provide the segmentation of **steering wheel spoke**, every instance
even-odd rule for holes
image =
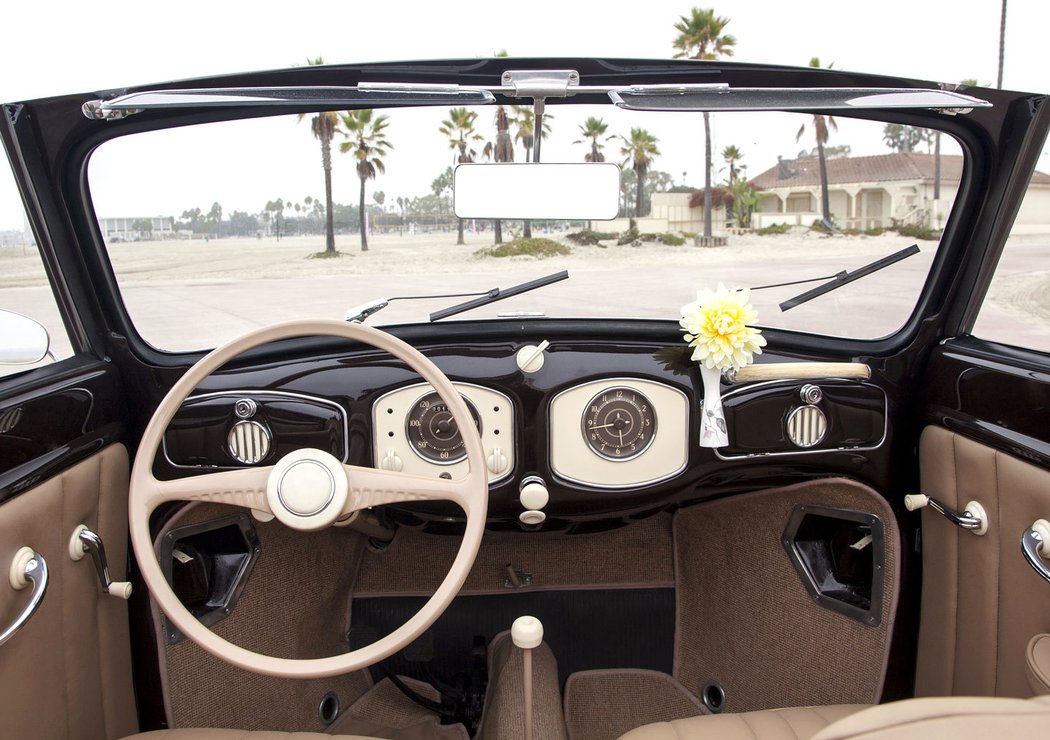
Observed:
[[[264,466],[223,471],[163,481],[153,478],[150,496],[153,508],[162,503],[172,501],[194,501],[234,505],[272,513],[266,497],[267,483],[273,466]]]
[[[364,467],[343,465],[349,482],[349,493],[343,514],[371,507],[395,503],[429,501],[452,501],[468,513],[470,488],[465,480],[451,480]]]

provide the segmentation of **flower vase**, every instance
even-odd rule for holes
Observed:
[[[718,368],[711,368],[701,365],[700,369],[704,388],[700,437],[700,446],[711,448],[723,447],[728,445],[728,437],[721,397],[721,379],[722,371]]]

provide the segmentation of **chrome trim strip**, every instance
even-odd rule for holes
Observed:
[[[851,385],[859,385],[875,388],[882,394],[884,422],[882,436],[875,444],[867,446],[847,446],[830,448],[793,450],[780,452],[773,452],[751,453],[739,455],[724,455],[715,447],[714,452],[719,460],[728,461],[797,455],[824,454],[838,452],[872,451],[878,449],[884,444],[888,434],[889,417],[888,412],[888,397],[884,389],[879,386],[869,382],[859,382],[853,379],[833,378],[827,378],[823,383],[839,382]],[[779,380],[765,381],[739,387],[722,395],[723,402],[731,396],[765,386],[776,385],[786,386],[797,384],[799,380]],[[825,392],[825,401],[828,396]]]
[[[591,481],[580,480],[564,474],[556,470],[553,465],[552,435],[548,432],[548,460],[552,475],[557,479],[599,490],[625,490],[651,486],[676,477],[689,467],[689,451],[687,446],[685,461],[679,468],[660,477],[644,481],[620,485],[598,484]],[[554,402],[561,396],[578,388],[593,384],[610,383],[609,387],[634,383],[642,381],[663,387],[680,395],[685,403],[687,420],[686,433],[688,437],[692,422],[692,406],[689,396],[678,388],[663,382],[641,377],[615,377],[613,378],[603,378],[574,385],[561,391],[551,398],[547,406],[548,431],[553,421],[550,416]],[[627,462],[628,458],[620,461],[610,460],[610,462]],[[635,388],[638,392],[645,395],[643,389]],[[654,405],[654,416],[658,415]]]
[[[234,396],[252,396],[269,395],[311,401],[330,406],[338,412],[343,422],[342,426],[343,444],[344,450],[341,462],[345,464],[349,461],[349,435],[347,415],[344,408],[332,400],[300,393],[284,391],[252,390],[233,390],[204,393],[187,397],[180,406],[180,409],[191,401],[217,397]],[[240,466],[224,466],[182,465],[174,463],[168,454],[166,446],[166,433],[162,438],[162,448],[164,457],[168,464],[177,469],[190,470],[217,470],[240,469]]]

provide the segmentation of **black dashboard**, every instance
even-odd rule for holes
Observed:
[[[450,378],[466,399],[481,433],[490,480],[489,526],[583,530],[650,513],[669,505],[828,475],[847,475],[876,484],[888,453],[887,394],[874,382],[828,378],[817,381],[782,380],[722,385],[730,446],[716,450],[700,448],[698,432],[702,385],[698,370],[681,347],[653,342],[554,340],[542,350],[542,363],[522,364],[522,356],[532,357],[544,338],[532,337],[514,340],[416,346]],[[213,375],[187,399],[168,429],[153,472],[163,479],[223,468],[271,464],[292,449],[317,447],[348,463],[444,477],[458,476],[466,465],[445,407],[415,373],[387,354],[358,345],[347,351],[322,350],[256,359]],[[387,507],[392,518],[437,527],[460,520],[461,513],[453,504],[423,503]],[[522,524],[521,486],[525,480],[541,480],[549,493],[542,524]],[[789,359],[765,356],[765,362]]]

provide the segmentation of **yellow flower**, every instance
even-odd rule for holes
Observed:
[[[748,289],[730,291],[720,283],[715,291],[705,290],[699,291],[697,300],[682,307],[680,325],[685,333],[684,340],[693,348],[692,359],[701,363],[706,367],[724,370],[731,368],[739,369],[751,363],[755,354],[761,354],[761,348],[767,344],[759,329],[752,328],[759,316],[749,302],[750,293]]]

